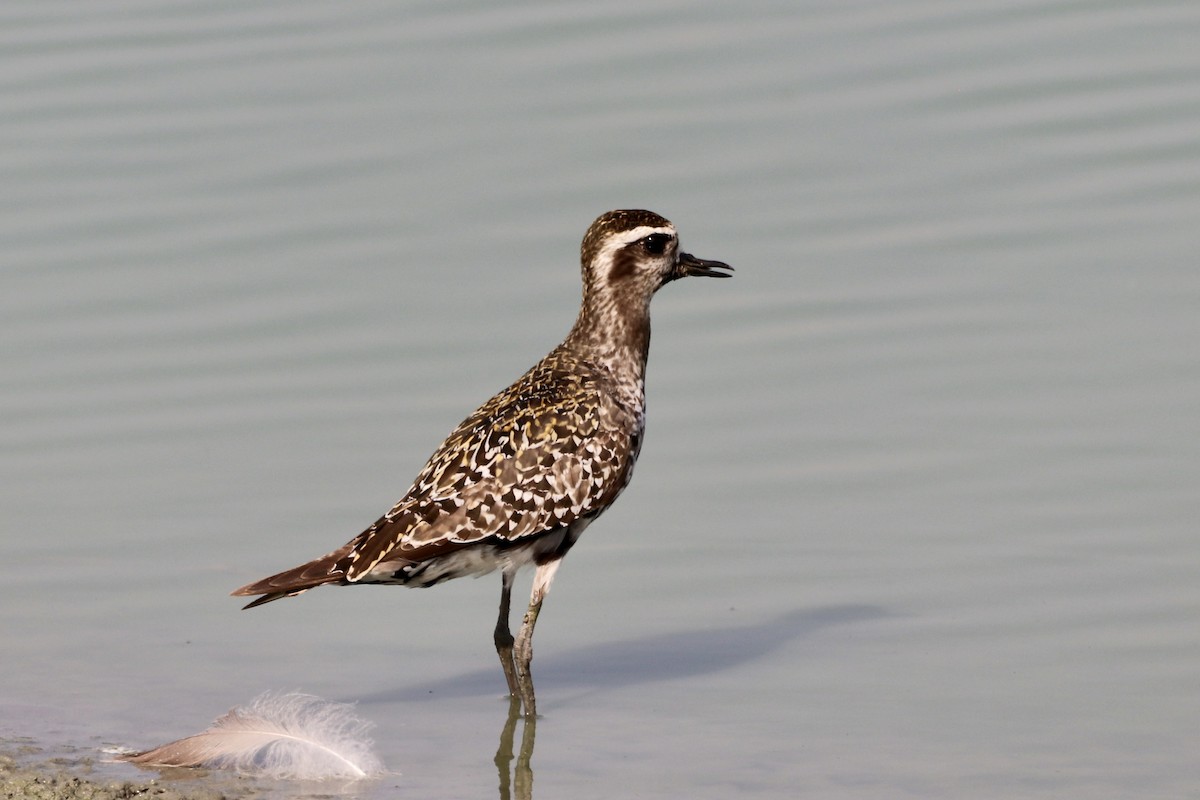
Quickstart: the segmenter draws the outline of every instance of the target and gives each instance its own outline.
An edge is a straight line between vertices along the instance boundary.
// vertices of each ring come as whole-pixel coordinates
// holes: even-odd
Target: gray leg
[[[534,578],[531,599],[513,650],[517,679],[517,686],[527,720],[536,719],[536,701],[530,667],[532,659],[532,638],[537,619],[555,573],[561,560],[556,560],[538,566]]]
[[[505,570],[502,574],[502,592],[497,623],[494,634],[495,645],[508,686],[510,696],[514,698],[521,698],[514,660],[514,640],[509,627],[509,622],[512,584],[515,576],[515,571]]]
[[[519,694],[524,710],[526,719],[536,719],[536,701],[530,668],[532,657],[532,634],[542,604],[541,600],[532,601],[524,617],[522,626],[515,645],[514,654]]]

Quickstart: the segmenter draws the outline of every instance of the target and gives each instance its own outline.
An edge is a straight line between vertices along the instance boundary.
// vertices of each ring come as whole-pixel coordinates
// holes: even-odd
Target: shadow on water
[[[758,625],[726,626],[625,640],[580,648],[569,654],[547,656],[539,666],[538,684],[582,688],[595,690],[718,672],[763,657],[787,643],[813,634],[822,629],[887,617],[887,612],[877,606],[847,605],[788,612]],[[500,800],[532,800],[534,772],[532,767],[537,719],[523,717],[519,699],[510,698],[506,720],[501,730],[493,762],[497,771]],[[405,687],[360,698],[361,702],[401,702],[451,696],[491,695],[503,686],[497,669],[479,670],[418,687]],[[522,723],[519,744],[516,735],[518,723]]]
[[[550,687],[601,690],[715,673],[761,658],[792,641],[813,635],[822,629],[887,617],[888,613],[877,606],[843,605],[787,612],[756,625],[728,625],[600,643],[579,648],[569,653],[558,653],[545,649],[535,657],[535,678],[538,688]],[[435,681],[399,687],[355,698],[359,703],[428,701],[442,697],[491,696],[504,690],[502,672],[488,660],[488,667]]]

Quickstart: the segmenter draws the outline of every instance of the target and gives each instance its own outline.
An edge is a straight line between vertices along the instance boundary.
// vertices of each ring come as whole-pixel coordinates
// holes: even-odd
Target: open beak
[[[733,267],[719,261],[699,259],[687,253],[680,253],[675,268],[673,277],[677,278],[694,276],[717,277],[723,278],[730,277],[729,273],[733,271]],[[728,270],[730,272],[724,272],[718,270]]]

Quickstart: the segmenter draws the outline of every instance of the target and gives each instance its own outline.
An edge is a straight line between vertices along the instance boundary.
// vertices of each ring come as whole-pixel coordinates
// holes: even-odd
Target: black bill
[[[688,253],[680,253],[675,269],[675,277],[705,276],[710,277],[730,277],[729,273],[733,271],[733,267],[722,262],[711,260],[700,259]],[[727,270],[730,272],[723,272],[718,270]]]

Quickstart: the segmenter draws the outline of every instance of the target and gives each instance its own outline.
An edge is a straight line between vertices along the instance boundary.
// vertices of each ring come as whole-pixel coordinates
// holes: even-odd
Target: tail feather
[[[298,566],[243,586],[231,592],[231,596],[244,596],[263,595],[245,606],[245,610],[282,598],[295,596],[318,586],[345,582],[345,569],[342,562],[352,549],[353,541],[336,551]]]

